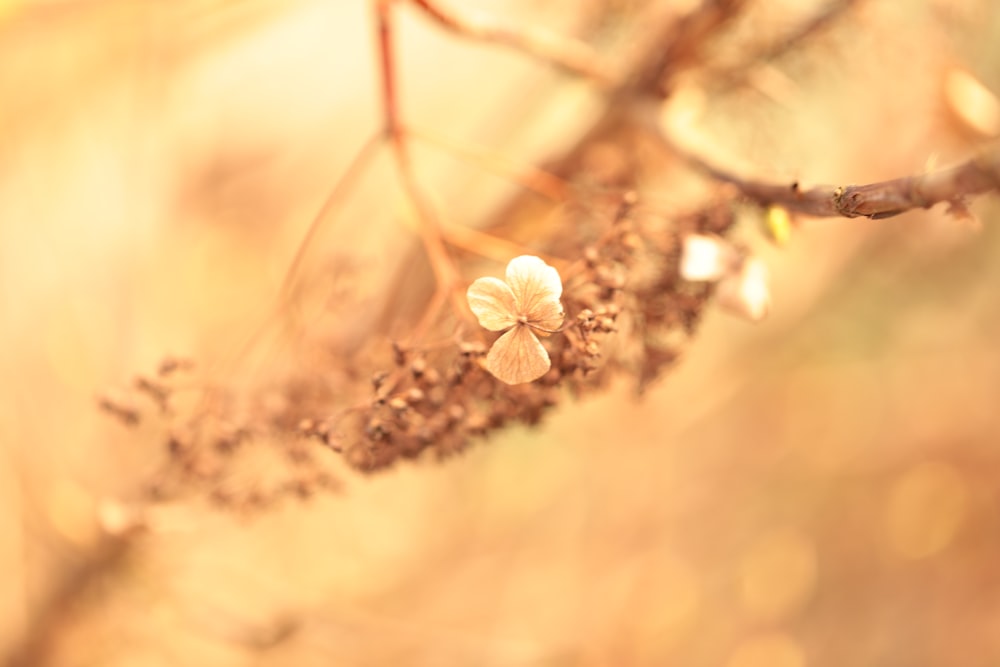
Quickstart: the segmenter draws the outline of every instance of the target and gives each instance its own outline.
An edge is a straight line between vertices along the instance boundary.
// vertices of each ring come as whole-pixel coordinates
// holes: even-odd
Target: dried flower
[[[531,382],[545,374],[551,366],[549,355],[536,336],[554,333],[563,323],[564,313],[561,303],[562,283],[558,272],[538,257],[526,255],[513,258],[506,268],[506,281],[491,277],[478,278],[468,289],[467,296],[469,306],[482,326],[492,331],[506,331],[492,346],[486,358],[486,369],[500,380],[508,384]]]

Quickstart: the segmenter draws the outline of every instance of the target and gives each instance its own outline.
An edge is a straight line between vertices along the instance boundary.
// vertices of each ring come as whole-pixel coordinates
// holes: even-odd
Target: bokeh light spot
[[[740,564],[741,601],[745,610],[754,617],[769,619],[785,616],[798,610],[808,598],[815,586],[817,566],[815,550],[810,540],[797,531],[779,530],[766,535],[757,541],[744,556]]]
[[[968,491],[962,476],[951,466],[937,462],[927,462],[915,466],[904,472],[891,489],[885,510],[887,538],[893,551],[906,558],[918,559],[936,554],[950,544],[966,511]]]

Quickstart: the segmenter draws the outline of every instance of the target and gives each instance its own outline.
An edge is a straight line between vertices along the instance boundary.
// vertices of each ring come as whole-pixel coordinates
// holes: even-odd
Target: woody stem
[[[451,299],[457,313],[465,313],[464,303],[455,288],[460,282],[457,268],[447,249],[442,226],[433,208],[417,181],[406,135],[400,122],[396,76],[391,5],[394,0],[375,0],[381,67],[384,122],[384,132],[391,145],[402,185],[416,212],[418,232],[434,273],[437,293],[446,292]],[[441,300],[436,296],[434,302]]]

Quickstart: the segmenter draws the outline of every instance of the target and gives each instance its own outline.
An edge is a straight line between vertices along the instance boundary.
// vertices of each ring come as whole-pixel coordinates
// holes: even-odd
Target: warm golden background
[[[412,463],[368,479],[344,473],[344,493],[248,518],[215,511],[196,498],[146,508],[142,535],[115,539],[112,509],[130,507],[159,453],[150,431],[127,429],[96,410],[97,394],[153,367],[166,352],[189,355],[208,367],[238,346],[267,313],[295,247],[337,173],[380,122],[370,6],[360,0],[174,0],[170,2],[0,0],[0,572],[0,652],[15,664],[106,665],[657,665],[773,667],[1000,664],[1000,295],[1000,207],[995,199],[976,202],[980,232],[935,210],[885,220],[808,221],[783,251],[770,247],[749,223],[736,233],[767,259],[773,275],[773,316],[756,326],[711,311],[682,365],[640,401],[624,387],[562,409],[537,430],[511,429],[445,464]],[[701,105],[696,81],[682,92],[701,133],[687,137],[715,160],[752,168],[761,177],[842,184],[905,175],[965,157],[990,137],[989,104],[948,91],[947,80],[961,71],[1000,91],[1000,13],[991,1],[867,0],[831,31],[763,73],[755,88]],[[404,9],[399,27],[405,113],[414,123],[528,164],[573,141],[600,103],[586,84],[561,78],[517,54],[456,39]],[[372,300],[412,241],[397,221],[405,208],[383,158],[310,250],[307,276],[347,259],[369,270],[359,288]],[[489,214],[509,187],[452,158],[419,154],[422,174],[449,221],[471,224]],[[572,32],[606,15],[604,30],[627,30],[640,2],[482,0],[452,3]],[[746,33],[766,33],[809,11],[804,3],[757,2]],[[988,115],[978,132],[962,113]]]

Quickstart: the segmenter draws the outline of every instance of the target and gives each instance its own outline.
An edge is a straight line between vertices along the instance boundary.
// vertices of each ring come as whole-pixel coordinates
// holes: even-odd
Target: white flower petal
[[[483,277],[474,281],[467,291],[467,300],[470,308],[477,318],[481,326],[492,331],[498,331],[506,329],[517,323],[515,305],[516,301],[513,293],[508,285],[500,279],[489,277]]]
[[[508,384],[517,384],[530,382],[539,378],[549,370],[551,363],[548,353],[528,327],[520,324],[504,334],[492,346],[486,358],[486,367],[489,372],[502,381]]]
[[[734,313],[753,321],[762,320],[768,313],[770,306],[770,294],[767,268],[763,261],[757,258],[751,257],[745,260],[739,273],[725,279],[720,282],[716,291],[716,296],[719,304]]]
[[[680,273],[683,278],[690,281],[713,281],[718,280],[733,272],[739,266],[739,253],[727,242],[718,236],[710,235],[689,234],[684,237]]]
[[[562,292],[561,279],[556,269],[548,265],[540,258],[524,254],[511,260],[506,268],[506,281],[514,295],[518,315],[523,315],[531,321],[543,319],[550,323],[562,310],[559,302]],[[543,327],[554,329],[558,327],[562,319],[560,315],[559,323],[552,327]]]

